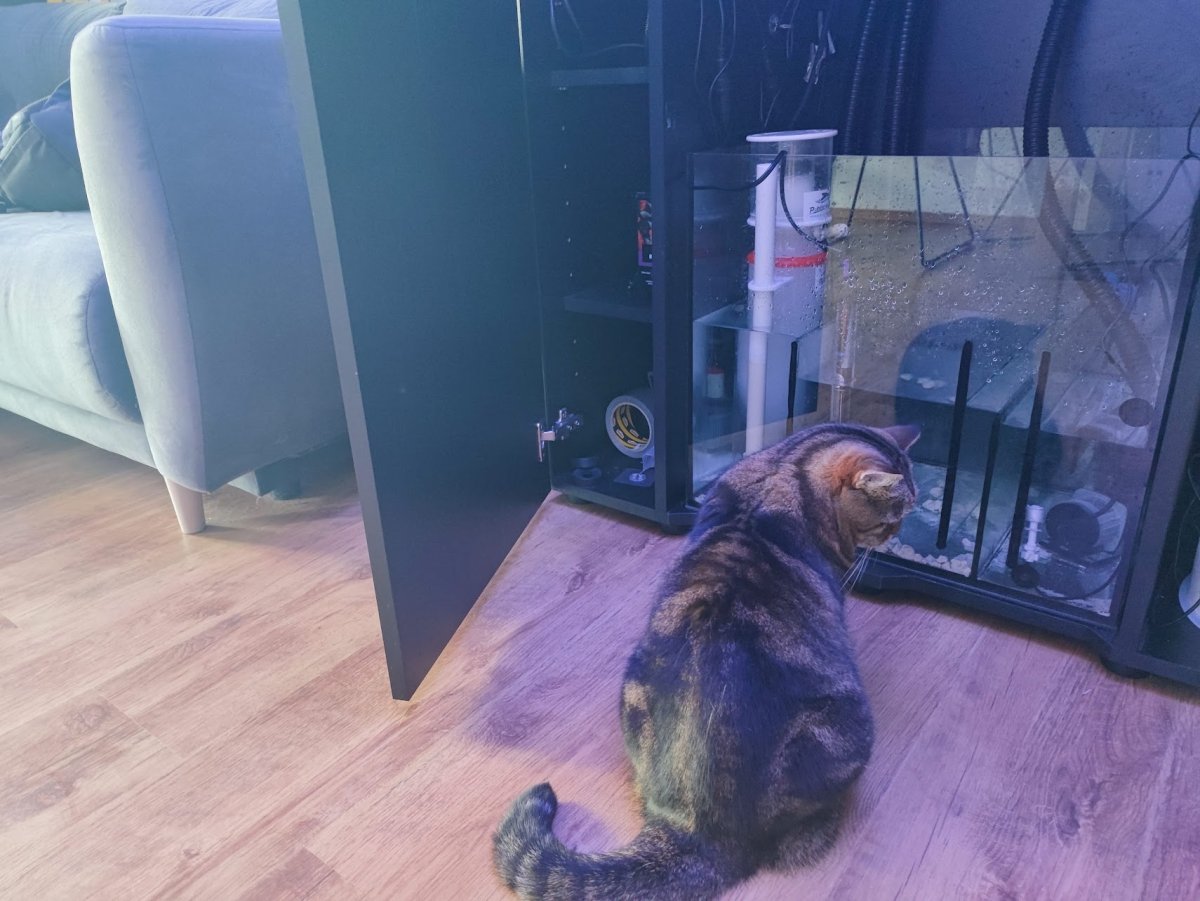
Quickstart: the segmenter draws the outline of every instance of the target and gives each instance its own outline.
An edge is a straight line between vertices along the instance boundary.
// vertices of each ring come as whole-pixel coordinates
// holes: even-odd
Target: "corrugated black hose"
[[[864,104],[865,76],[875,29],[878,25],[880,0],[868,0],[864,13],[859,42],[847,96],[846,109],[843,127],[841,132],[842,153],[858,153],[863,151],[857,141],[857,134],[861,109]]]
[[[900,16],[896,46],[896,55],[891,96],[884,124],[884,151],[892,155],[898,155],[907,151],[906,140],[908,129],[907,117],[911,104],[912,81],[914,76],[915,38],[917,32],[918,0],[905,0]]]
[[[1071,227],[1058,198],[1051,169],[1047,162],[1039,223],[1050,244],[1100,317],[1112,340],[1115,359],[1134,395],[1150,403],[1155,403],[1156,374],[1147,344],[1132,322],[1120,299]],[[1028,91],[1024,121],[1023,151],[1027,157],[1049,157],[1049,121],[1052,101],[1063,51],[1086,0],[1054,0],[1041,39]]]

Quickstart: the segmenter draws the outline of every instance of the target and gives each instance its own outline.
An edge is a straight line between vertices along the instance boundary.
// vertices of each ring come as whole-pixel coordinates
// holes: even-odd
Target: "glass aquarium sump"
[[[1085,615],[1111,616],[1138,526],[1160,423],[1160,387],[1182,314],[1180,285],[1197,187],[1192,169],[1179,170],[1176,159],[1028,159],[1017,157],[834,157],[827,214],[821,222],[786,215],[774,225],[775,266],[768,285],[755,261],[757,222],[755,198],[771,154],[744,152],[694,155],[692,490],[698,501],[719,474],[747,453],[811,424],[829,421],[918,424],[923,435],[913,450],[920,497],[899,535],[876,553]]]

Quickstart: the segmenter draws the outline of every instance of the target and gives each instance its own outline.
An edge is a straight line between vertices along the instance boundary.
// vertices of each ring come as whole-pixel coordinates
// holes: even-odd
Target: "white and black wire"
[[[562,7],[569,19],[581,45],[585,35],[573,8],[570,0],[549,0],[549,24],[558,51],[564,56],[574,59],[583,59],[600,56],[617,51],[638,49],[643,51],[646,47],[646,42],[624,42],[613,44],[592,50],[575,50],[568,47],[564,41],[558,18],[558,7]],[[648,28],[648,11],[646,21],[643,32]]]
[[[737,185],[727,186],[704,184],[693,185],[693,191],[710,190],[729,192],[737,192],[753,190],[764,182],[775,170],[783,165],[787,156],[787,150],[780,150],[776,155],[766,170],[753,181]],[[807,232],[795,221],[789,209],[786,194],[786,180],[781,177],[779,181],[779,193],[780,205],[789,224],[800,235],[823,251],[828,250],[828,242],[821,238]]]

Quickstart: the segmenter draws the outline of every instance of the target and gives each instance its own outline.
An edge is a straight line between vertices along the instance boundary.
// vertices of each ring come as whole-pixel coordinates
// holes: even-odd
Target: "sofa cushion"
[[[17,213],[0,216],[0,382],[112,419],[138,421],[136,402],[116,324],[90,215],[85,212],[67,213]]]
[[[278,19],[276,0],[128,0],[124,11],[126,15],[193,16],[209,16],[243,18],[257,18]]]
[[[0,7],[0,122],[5,121],[17,110],[36,100],[47,96],[69,76],[70,48],[75,37],[85,26],[121,11],[121,3],[56,4],[31,3],[15,6]]]
[[[75,136],[70,95],[70,81],[63,83],[50,97],[33,103],[14,114],[0,134],[0,213],[7,206],[44,211],[87,209],[87,203]]]

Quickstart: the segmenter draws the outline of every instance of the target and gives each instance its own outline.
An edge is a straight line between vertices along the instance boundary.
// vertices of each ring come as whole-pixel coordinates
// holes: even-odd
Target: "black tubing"
[[[1069,29],[1074,23],[1086,0],[1053,0],[1041,38],[1028,90],[1025,110],[1023,143],[1024,155],[1028,157],[1045,157],[1049,155],[1049,120],[1052,100],[1063,50]]]
[[[973,341],[966,341],[962,346],[956,391],[942,502],[942,506],[936,542],[937,549],[944,549],[947,543],[958,474],[965,414],[968,398],[970,372],[973,353]]]
[[[1114,186],[1102,167],[1097,166],[1094,170],[1091,194],[1093,198],[1101,201],[1114,219],[1127,222],[1137,216],[1136,211],[1132,209],[1128,197]],[[1069,156],[1076,161],[1076,169],[1083,173],[1081,161],[1095,158],[1095,151],[1091,145],[1084,127],[1074,122],[1060,124],[1063,139]]]
[[[897,155],[906,151],[907,124],[905,120],[910,104],[915,35],[917,28],[918,0],[906,0],[900,14],[891,99],[884,122],[884,151],[889,154]]]
[[[863,102],[864,78],[873,35],[879,16],[879,0],[868,0],[864,13],[859,42],[847,96],[846,111],[841,135],[842,153],[861,153],[860,146],[856,143],[859,112]]]
[[[1154,366],[1145,340],[1133,325],[1118,296],[1073,230],[1061,206],[1054,184],[1051,167],[1047,163],[1039,223],[1048,240],[1112,336],[1117,363],[1134,394],[1153,404],[1156,399]],[[1027,157],[1049,157],[1049,123],[1051,104],[1063,51],[1076,19],[1086,0],[1053,0],[1036,57],[1027,97],[1024,121],[1023,150]]]

